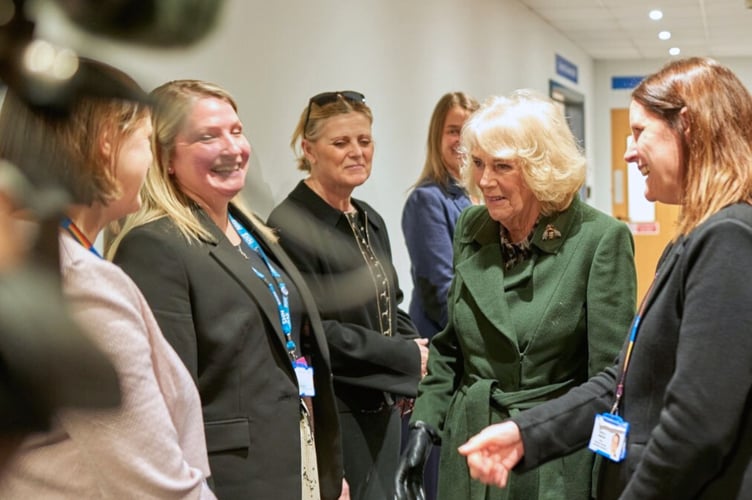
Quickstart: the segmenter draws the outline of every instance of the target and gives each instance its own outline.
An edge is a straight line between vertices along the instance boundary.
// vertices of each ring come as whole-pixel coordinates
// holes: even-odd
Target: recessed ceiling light
[[[677,47],[673,47],[669,49],[669,53],[671,56],[675,56],[680,54],[681,50]]]
[[[658,35],[659,39],[663,40],[667,40],[671,38],[671,33],[668,31],[660,31]]]
[[[649,15],[650,19],[654,20],[658,20],[662,19],[663,15],[663,11],[656,9],[649,11]]]

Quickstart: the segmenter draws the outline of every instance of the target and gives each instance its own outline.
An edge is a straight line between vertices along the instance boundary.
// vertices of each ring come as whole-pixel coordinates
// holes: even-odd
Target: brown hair
[[[80,70],[105,78],[112,87],[113,96],[80,93],[73,97],[65,113],[52,108],[32,107],[9,88],[0,109],[0,157],[14,163],[36,186],[60,186],[70,193],[73,202],[88,205],[94,202],[106,204],[119,196],[120,187],[116,182],[115,161],[122,140],[132,132],[141,120],[149,116],[146,94],[133,79],[120,70],[94,60],[80,59]],[[104,140],[113,146],[108,152],[103,147]],[[139,100],[128,100],[121,96],[132,96]]]
[[[685,235],[719,210],[732,203],[752,201],[752,100],[745,86],[731,70],[708,58],[688,58],[671,62],[641,82],[632,93],[632,98],[649,112],[663,120],[679,135],[684,156],[680,214],[677,229],[678,235]]]
[[[444,125],[448,114],[453,108],[458,107],[471,113],[479,109],[479,103],[473,98],[462,92],[451,92],[442,96],[437,103],[431,116],[427,139],[427,154],[423,168],[414,186],[427,182],[435,182],[446,189],[451,181],[447,166],[444,162],[441,149]]]

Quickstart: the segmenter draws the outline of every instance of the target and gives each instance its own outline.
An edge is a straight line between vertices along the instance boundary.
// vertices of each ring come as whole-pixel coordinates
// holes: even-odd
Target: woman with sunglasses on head
[[[328,349],[314,300],[304,281],[271,232],[251,213],[244,209],[236,195],[244,188],[251,150],[233,98],[219,86],[198,80],[177,80],[162,85],[150,93],[156,105],[153,114],[155,162],[148,175],[143,192],[144,206],[126,222],[123,230],[113,244],[114,259],[141,287],[167,339],[172,343],[198,385],[203,407],[206,438],[215,491],[219,499],[333,500],[339,497],[343,482],[339,429],[332,385]]]
[[[206,482],[209,470],[199,395],[187,369],[165,339],[141,292],[122,270],[103,259],[92,244],[105,226],[138,209],[141,203],[139,191],[152,162],[150,112],[144,91],[126,74],[96,61],[81,60],[78,75],[90,75],[108,83],[99,87],[111,91],[113,97],[78,95],[72,100],[68,114],[41,108],[30,109],[13,91],[7,90],[0,114],[0,156],[16,164],[33,182],[64,186],[72,199],[60,224],[59,251],[63,294],[76,320],[112,362],[120,382],[121,404],[116,409],[93,411],[61,409],[54,414],[48,431],[29,435],[0,480],[0,499],[60,498],[81,499],[137,498],[142,499],[215,499]],[[12,354],[23,355],[23,348]],[[47,314],[42,305],[39,314]]]
[[[370,205],[350,195],[370,177],[374,147],[371,130],[372,114],[362,94],[350,91],[324,93],[313,97],[303,111],[291,140],[293,150],[300,153],[297,167],[309,174],[270,215],[268,224],[279,230],[280,242],[305,277],[316,298],[332,355],[332,367],[342,429],[345,472],[352,498],[358,500],[391,498],[400,444],[400,402],[415,396],[418,382],[425,369],[427,358],[426,339],[420,339],[408,315],[398,308],[402,295],[391,259],[391,251],[385,222]]]

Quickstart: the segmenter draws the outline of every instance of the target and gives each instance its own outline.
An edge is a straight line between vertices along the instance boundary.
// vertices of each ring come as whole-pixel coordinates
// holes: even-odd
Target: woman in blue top
[[[463,187],[458,183],[461,160],[459,149],[461,128],[470,114],[479,107],[476,100],[462,92],[451,92],[441,97],[434,109],[429,126],[426,160],[422,171],[404,206],[402,217],[402,228],[410,258],[413,289],[409,310],[409,314],[423,337],[430,338],[447,324],[446,297],[453,274],[452,267],[452,241],[455,225],[461,211],[472,203]]]

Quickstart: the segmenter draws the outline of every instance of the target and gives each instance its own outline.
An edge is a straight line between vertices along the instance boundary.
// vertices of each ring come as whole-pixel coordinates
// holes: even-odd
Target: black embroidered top
[[[363,217],[357,209],[352,212],[344,212],[350,225],[359,249],[367,265],[375,287],[379,316],[380,331],[386,336],[391,336],[392,313],[391,306],[389,281],[386,273],[381,263],[375,254],[368,240],[368,236],[367,231],[363,223]]]

